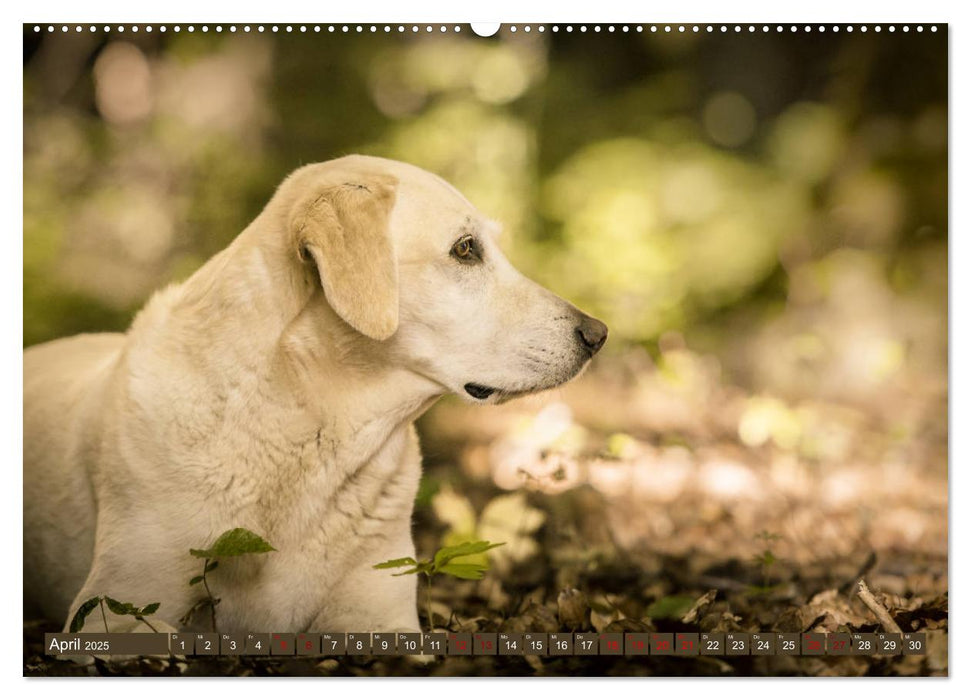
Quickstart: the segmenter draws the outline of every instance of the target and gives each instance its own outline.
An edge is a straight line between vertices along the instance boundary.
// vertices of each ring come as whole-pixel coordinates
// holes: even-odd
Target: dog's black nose
[[[579,324],[576,329],[576,333],[583,347],[589,351],[592,355],[599,351],[605,342],[608,334],[608,329],[606,325],[600,321],[590,316],[583,315]]]

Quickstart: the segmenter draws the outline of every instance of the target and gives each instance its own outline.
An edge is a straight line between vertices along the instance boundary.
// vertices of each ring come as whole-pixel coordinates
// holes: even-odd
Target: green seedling
[[[106,634],[109,630],[105,610],[105,604],[115,615],[129,615],[148,626],[154,632],[159,631],[144,617],[155,613],[160,606],[159,602],[148,604],[140,608],[130,603],[123,603],[107,596],[96,596],[81,604],[75,614],[70,624],[70,633],[78,632],[83,628],[86,617],[96,608],[100,607]]]
[[[762,580],[762,585],[753,587],[753,592],[761,594],[766,594],[771,592],[777,587],[769,583],[773,565],[777,563],[778,559],[772,551],[771,547],[771,543],[782,538],[780,535],[763,531],[756,535],[756,539],[762,540],[764,544],[764,548],[762,552],[755,557],[755,563],[759,566]]]
[[[218,558],[231,557],[277,551],[265,539],[249,530],[242,528],[235,528],[220,535],[208,549],[190,549],[190,555],[204,560],[202,573],[193,577],[189,581],[190,587],[202,583],[206,593],[206,597],[197,602],[183,617],[181,621],[184,626],[188,624],[195,612],[203,607],[209,606],[212,631],[218,631],[216,619],[216,607],[221,599],[214,596],[210,587],[207,575],[219,566]]]
[[[505,544],[485,541],[476,541],[440,548],[430,560],[417,560],[412,557],[399,558],[373,565],[373,569],[389,569],[411,567],[403,572],[392,574],[393,576],[416,575],[425,575],[427,584],[426,591],[426,612],[430,628],[433,627],[431,604],[431,587],[433,575],[444,574],[463,579],[480,580],[489,567],[488,563],[472,562],[455,562],[459,558],[480,554]]]

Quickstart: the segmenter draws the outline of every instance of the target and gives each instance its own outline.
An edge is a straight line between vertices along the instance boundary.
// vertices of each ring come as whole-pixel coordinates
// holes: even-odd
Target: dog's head
[[[317,296],[353,331],[381,345],[390,360],[439,384],[446,390],[476,401],[497,401],[558,386],[576,376],[605,343],[608,327],[521,275],[502,254],[497,244],[498,225],[480,214],[454,187],[428,172],[403,163],[369,157],[351,156],[303,168],[287,181],[289,222],[292,255],[297,262],[315,269],[324,293]]]

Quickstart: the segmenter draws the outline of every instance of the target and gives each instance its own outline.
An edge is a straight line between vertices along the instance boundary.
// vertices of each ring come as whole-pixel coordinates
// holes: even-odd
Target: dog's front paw
[[[436,656],[424,654],[418,655],[409,655],[405,657],[408,662],[420,666],[426,666],[436,661],[437,657]]]
[[[69,656],[58,656],[57,659],[61,661],[67,661],[80,666],[93,667],[95,661],[95,657],[90,655],[73,655]]]

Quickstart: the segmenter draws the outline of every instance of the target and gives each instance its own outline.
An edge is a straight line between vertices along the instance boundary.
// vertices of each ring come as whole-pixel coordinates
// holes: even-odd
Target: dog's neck
[[[208,391],[207,407],[216,406],[216,413],[192,416],[192,402],[175,387],[146,399],[161,413],[174,410],[178,419],[191,414],[191,424],[183,427],[197,436],[237,430],[249,440],[296,449],[296,455],[277,465],[281,470],[311,469],[323,462],[330,469],[352,475],[387,444],[390,438],[426,411],[443,392],[442,386],[396,364],[389,344],[369,340],[343,323],[324,301],[319,282],[296,268],[270,269],[265,261],[275,258],[246,243],[245,236],[211,260],[182,286],[163,292],[144,309],[145,322],[135,319],[132,352],[156,352],[183,360],[182,372],[194,375],[193,385]],[[160,383],[152,381],[144,387],[157,393]],[[186,335],[195,336],[195,342],[185,343]],[[251,408],[260,405],[259,415]]]
[[[299,406],[298,411],[330,441],[321,456],[352,472],[379,450],[396,430],[410,424],[432,405],[444,392],[441,386],[395,363],[393,353],[385,344],[372,341],[351,330],[336,317],[319,295],[310,299],[304,308],[282,332],[272,367],[271,385],[283,389]]]

